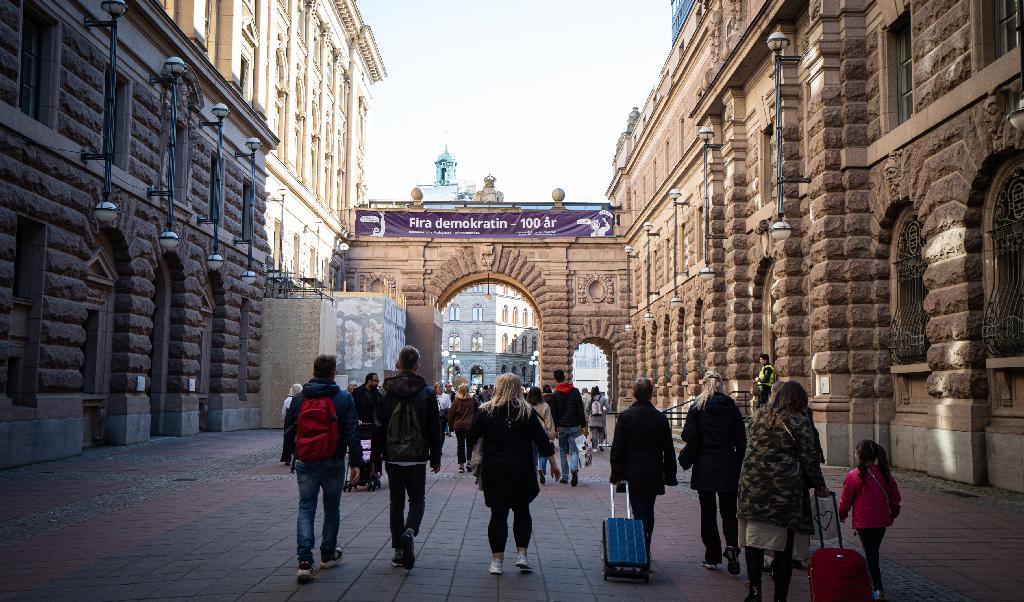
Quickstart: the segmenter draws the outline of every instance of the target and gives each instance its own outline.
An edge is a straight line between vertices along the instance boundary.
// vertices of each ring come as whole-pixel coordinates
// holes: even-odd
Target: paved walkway
[[[74,458],[0,472],[0,600],[127,600],[146,599],[263,600],[609,600],[617,597],[644,600],[743,600],[746,579],[699,569],[698,504],[692,491],[680,486],[658,500],[652,583],[604,582],[601,575],[600,524],[607,511],[606,454],[599,454],[578,488],[549,483],[534,504],[535,543],[530,552],[537,571],[531,575],[507,574],[499,578],[486,574],[489,554],[486,538],[487,508],[468,475],[459,475],[448,452],[443,473],[428,478],[427,513],[418,543],[418,560],[413,572],[391,568],[387,521],[387,491],[344,495],[340,539],[345,551],[343,565],[320,573],[314,583],[299,587],[294,579],[296,489],[293,476],[276,461],[281,431],[254,431],[158,440],[137,446],[91,450]],[[1024,496],[946,482],[913,473],[900,473],[906,509],[883,545],[884,573],[893,600],[1020,600],[1024,585],[1024,560],[1018,552],[1024,543]],[[806,572],[795,573],[792,600],[807,600]],[[829,469],[829,484],[838,485],[841,471]]]

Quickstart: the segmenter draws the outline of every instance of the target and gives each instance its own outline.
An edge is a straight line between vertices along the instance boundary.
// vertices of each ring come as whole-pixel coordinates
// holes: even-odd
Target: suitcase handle
[[[625,484],[626,492],[626,497],[627,519],[631,519],[633,518],[631,506],[629,499],[629,485],[628,481],[621,481]],[[611,517],[615,518],[615,490],[616,486],[613,482],[609,484],[610,489],[611,509]]]
[[[820,507],[819,496],[812,494],[815,501],[815,514],[814,521],[817,527],[819,537],[820,547],[825,547],[824,540],[824,529],[825,529],[823,517]],[[839,548],[843,548],[842,530],[839,518],[837,497],[835,491],[830,491],[829,494],[833,502],[833,512],[831,516],[835,521],[838,539]]]

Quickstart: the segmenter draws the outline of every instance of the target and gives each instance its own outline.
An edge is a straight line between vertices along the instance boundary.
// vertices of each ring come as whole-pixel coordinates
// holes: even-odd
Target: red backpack
[[[335,457],[339,440],[338,417],[333,399],[329,397],[315,397],[302,400],[296,427],[295,453],[297,458],[304,463],[313,463],[325,461]]]

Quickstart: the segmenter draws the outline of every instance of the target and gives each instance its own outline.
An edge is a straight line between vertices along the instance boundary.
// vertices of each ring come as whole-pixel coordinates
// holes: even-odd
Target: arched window
[[[532,351],[535,352],[538,350],[538,340],[536,336],[535,336],[533,337],[532,338]]]
[[[454,335],[454,344],[453,351],[461,351],[461,336],[457,333],[455,334]]]
[[[449,320],[454,321],[459,321],[461,317],[461,310],[459,305],[451,305],[449,308]]]
[[[517,342],[518,338],[517,336],[513,335],[511,339],[510,344],[509,352],[511,353],[515,353],[516,351]]]
[[[502,322],[504,323],[508,323],[509,313],[509,309],[507,305],[505,305],[502,309]]]
[[[761,309],[762,317],[761,323],[762,336],[761,353],[767,353],[773,361],[776,358],[775,347],[776,336],[775,335],[775,319],[774,304],[776,300],[774,296],[775,278],[775,268],[774,263],[767,265],[762,290]]]
[[[454,351],[455,339],[454,335],[450,335],[448,341],[448,350],[450,351]]]
[[[514,324],[518,324],[519,313],[518,308],[513,308],[512,313],[512,323]]]
[[[892,361],[897,364],[917,363],[926,361],[927,340],[925,330],[928,320],[928,316],[924,308],[924,299],[927,293],[923,278],[926,266],[922,256],[923,242],[920,223],[915,215],[910,215],[898,228],[896,247],[893,254],[892,271],[894,282],[894,293],[892,319],[889,337],[889,347]],[[1020,265],[1018,260],[1018,275]]]
[[[529,322],[530,314],[530,313],[528,309],[524,309],[523,312],[523,320],[522,325],[527,326],[531,323]]]
[[[477,333],[473,333],[471,340],[471,351],[478,352],[482,352],[484,343],[482,334]]]
[[[501,373],[504,374],[508,372],[507,367],[507,365],[502,365],[501,368]]]
[[[1024,353],[1024,306],[1020,303],[1024,293],[1024,247],[1020,242],[1024,235],[1024,165],[1020,165],[1007,174],[998,188],[998,196],[992,200],[990,215],[991,223],[986,242],[987,250],[991,251],[991,266],[987,275],[989,288],[983,326],[983,336],[990,355],[997,357],[1015,356]]]
[[[473,321],[479,322],[483,321],[483,307],[479,305],[475,305],[473,308]]]
[[[508,350],[508,344],[509,340],[507,334],[503,334],[501,341],[501,352],[505,354]],[[503,374],[505,371],[503,367]]]

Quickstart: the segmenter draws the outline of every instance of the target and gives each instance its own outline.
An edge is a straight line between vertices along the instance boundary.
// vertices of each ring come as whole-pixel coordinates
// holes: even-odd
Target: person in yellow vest
[[[776,372],[773,365],[771,364],[769,355],[764,353],[759,356],[759,362],[761,367],[754,381],[757,390],[759,407],[764,406],[768,401],[771,390],[776,381]]]

